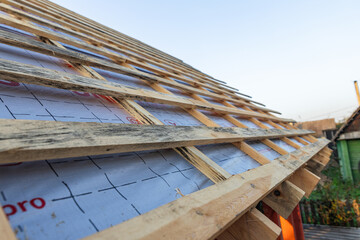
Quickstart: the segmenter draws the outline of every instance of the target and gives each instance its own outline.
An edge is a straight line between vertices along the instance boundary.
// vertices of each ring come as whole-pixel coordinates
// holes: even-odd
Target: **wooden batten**
[[[277,239],[281,232],[281,228],[274,223],[258,210],[256,208],[251,210],[243,216],[215,239],[220,240],[265,240],[263,239],[273,240]]]
[[[5,214],[1,205],[0,206],[0,238],[6,240],[15,240],[17,239],[14,232],[13,231],[8,220],[8,219]]]
[[[270,160],[260,153],[253,148],[248,144],[245,142],[235,142],[237,143],[232,143],[242,151],[258,162],[263,165],[271,162],[270,161]]]
[[[321,178],[314,174],[310,171],[305,168],[301,168],[295,172],[288,180],[289,181],[304,191],[306,197],[309,197],[312,192],[313,191],[320,180],[320,179]]]
[[[294,209],[298,204],[302,198],[305,194],[305,192],[294,184],[289,181],[285,181],[282,183],[267,196],[262,200],[264,202],[269,206],[276,212],[281,216],[286,219],[288,218]]]
[[[185,148],[175,148],[174,150],[183,157],[200,171],[211,180],[215,183],[218,183],[227,179],[232,176],[230,174],[213,161],[200,151],[194,147],[187,147]]]

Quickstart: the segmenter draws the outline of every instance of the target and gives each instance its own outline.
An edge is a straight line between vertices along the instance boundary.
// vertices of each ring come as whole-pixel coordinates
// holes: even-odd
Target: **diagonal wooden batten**
[[[6,163],[20,161],[27,161],[93,155],[159,149],[184,147],[185,146],[236,142],[246,140],[256,140],[268,138],[279,138],[284,136],[295,136],[309,134],[308,130],[249,129],[213,127],[187,126],[143,125],[104,123],[62,122],[31,120],[12,120],[0,119],[0,132],[2,133],[0,139],[0,163]],[[177,149],[181,155],[188,154],[194,155],[195,150],[190,151]]]
[[[13,233],[12,227],[11,227],[9,222],[5,214],[1,205],[0,206],[0,238],[6,240],[15,240],[17,239],[14,232]]]
[[[82,91],[122,98],[139,100],[172,105],[188,108],[195,108],[222,113],[227,113],[237,115],[244,117],[256,117],[262,119],[270,119],[276,121],[292,122],[294,120],[274,117],[263,114],[230,108],[216,105],[173,95],[165,94],[133,87],[127,87],[120,84],[110,82],[106,82],[72,74],[57,71],[2,59],[0,59],[0,78],[7,80],[32,84],[78,91]]]
[[[191,146],[190,147],[174,148],[175,151],[182,156],[198,169],[212,181],[215,183],[218,183],[223,181],[231,177],[232,175],[225,170],[200,151],[196,148]]]
[[[119,73],[134,77],[143,80],[148,81],[151,83],[159,83],[192,93],[195,93],[210,97],[217,99],[227,100],[236,102],[240,101],[225,96],[216,94],[206,91],[173,81],[170,81],[164,78],[127,68],[115,63],[98,58],[88,56],[88,55],[55,46],[49,45],[31,38],[22,36],[2,30],[0,30],[0,42],[10,45],[49,55],[50,56],[54,56],[69,61],[81,64],[84,64],[102,69]],[[277,111],[258,106],[254,108],[277,113]],[[251,105],[243,101],[239,102],[243,105]]]
[[[330,141],[322,139],[314,143],[305,146],[302,151],[298,150],[286,155],[280,157],[274,160],[270,163],[237,175],[232,176],[227,180],[181,198],[149,212],[86,238],[84,239],[113,239],[119,236],[125,236],[129,239],[184,239],[188,238],[195,239],[212,239],[216,237],[249,210],[255,204],[267,195],[293,173],[302,166],[320,150],[326,146]]]

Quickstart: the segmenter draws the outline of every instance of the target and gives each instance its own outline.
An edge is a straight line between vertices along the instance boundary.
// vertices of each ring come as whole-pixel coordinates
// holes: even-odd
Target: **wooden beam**
[[[300,168],[287,180],[294,184],[305,192],[305,196],[308,198],[320,180],[320,179],[321,178],[314,174],[310,171],[305,168]]]
[[[7,217],[6,216],[1,205],[0,206],[0,238],[6,240],[15,240],[17,239],[14,232],[11,227]]]
[[[244,152],[252,158],[258,162],[262,165],[269,163],[270,163],[270,160],[257,151],[248,144],[245,142],[236,142],[232,144],[234,145],[240,149],[240,150]]]
[[[323,164],[323,165],[327,165],[330,160],[330,157],[323,156],[320,151],[313,159]]]
[[[273,117],[262,114],[220,106],[215,104],[206,103],[199,101],[173,95],[165,94],[133,87],[127,87],[120,84],[110,82],[106,82],[72,74],[57,71],[20,63],[12,61],[0,59],[0,77],[5,80],[34,84],[71,90],[89,92],[103,95],[136,100],[153,102],[178,106],[188,108],[195,108],[222,113],[228,113],[246,117],[253,117],[269,119],[274,119],[278,121],[284,121],[288,122],[293,120]]]
[[[218,183],[227,179],[232,176],[230,174],[210,159],[204,154],[200,151],[194,147],[188,147],[186,148],[175,148],[174,150],[186,159],[194,166],[198,169],[206,176],[215,183]],[[187,134],[186,132],[183,133]]]
[[[313,159],[311,159],[311,160],[307,162],[306,168],[312,172],[313,173],[317,175],[320,175],[322,170],[327,166],[323,164],[322,163],[317,161]]]
[[[88,237],[85,239],[113,239],[119,236],[125,236],[129,239],[184,239],[188,238],[197,239],[211,239],[216,237],[249,210],[255,204],[267,195],[290,175],[304,164],[321,149],[324,148],[329,141],[323,139],[304,147],[303,151],[297,150],[291,153],[280,157],[274,160],[270,163],[231,177],[227,180],[181,198],[142,215],[129,220],[120,224]]]
[[[288,181],[285,181],[262,200],[269,206],[276,212],[284,218],[287,219],[298,204],[304,195],[305,193],[304,191],[292,183]]]
[[[170,126],[140,125],[104,123],[62,122],[31,120],[12,120],[0,119],[0,130],[1,134],[0,143],[0,162],[3,163],[21,161],[28,161],[81,156],[86,155],[109,154],[123,152],[170,148],[207,144],[236,142],[244,140],[256,140],[270,137],[272,138],[281,137],[284,135],[303,135],[307,134],[307,130],[269,130],[255,129],[225,128],[217,127],[217,128],[193,126]],[[183,150],[186,153],[190,152]]]
[[[254,208],[247,213],[238,220],[219,236],[215,239],[220,240],[265,240],[263,239],[273,240],[277,239],[281,232],[281,228],[274,223],[258,210]]]

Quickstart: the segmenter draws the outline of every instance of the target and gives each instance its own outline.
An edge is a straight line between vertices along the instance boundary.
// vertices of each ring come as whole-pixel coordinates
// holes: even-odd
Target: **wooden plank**
[[[188,147],[186,148],[175,148],[174,150],[186,159],[194,166],[198,169],[206,176],[215,183],[218,183],[227,179],[232,176],[231,175],[218,165],[210,159],[204,154],[200,151],[194,147]],[[183,132],[186,134],[188,133]]]
[[[330,157],[326,157],[324,156],[319,152],[313,159],[317,161],[322,163],[323,165],[327,165],[330,160]]]
[[[320,175],[321,171],[327,166],[323,164],[322,163],[317,161],[313,159],[311,159],[311,160],[307,162],[306,168],[312,172],[313,173],[317,175]]]
[[[296,149],[300,149],[302,147],[300,146],[286,137],[285,137],[281,139],[283,140],[283,141],[291,146]]]
[[[0,119],[0,131],[2,134],[0,140],[0,162],[4,163],[20,161],[27,161],[92,155],[118,153],[123,152],[171,148],[187,146],[221,143],[227,143],[245,140],[258,140],[258,139],[282,137],[284,135],[296,135],[307,134],[306,130],[274,130],[251,129],[190,126],[171,126],[139,125],[104,123],[62,122],[29,120],[14,120]],[[180,155],[189,154],[195,155],[195,150],[186,150]]]
[[[271,148],[275,151],[279,153],[280,155],[284,155],[288,154],[288,152],[282,148],[280,147],[272,141],[268,139],[265,139],[261,140],[261,142]]]
[[[233,144],[252,158],[258,162],[263,165],[271,162],[270,161],[270,160],[257,151],[245,142],[235,142],[237,143],[233,143]]]
[[[305,196],[308,198],[320,180],[320,179],[321,178],[314,174],[310,171],[305,168],[301,168],[295,172],[288,180],[289,181],[294,184],[305,192]]]
[[[269,119],[277,121],[283,121],[290,122],[294,120],[273,117],[262,114],[220,106],[215,104],[206,103],[199,101],[173,95],[158,93],[154,91],[145,90],[140,88],[131,87],[127,87],[120,84],[109,82],[105,82],[72,74],[57,71],[11,61],[0,59],[0,78],[7,80],[13,81],[59,88],[78,91],[82,91],[94,93],[102,95],[117,97],[122,98],[139,100],[172,105],[188,108],[195,108],[222,113],[228,113],[238,115],[244,117],[253,117]]]
[[[307,145],[310,144],[306,141],[299,137],[294,137],[294,139],[304,145]]]
[[[11,227],[7,217],[6,216],[1,205],[0,206],[0,238],[6,240],[15,240],[17,239],[14,232]]]
[[[142,215],[134,218],[84,239],[114,239],[120,236],[126,236],[127,239],[155,239],[159,240],[164,239],[209,239],[216,238],[224,230],[237,220],[259,201],[267,195],[284,180],[330,142],[327,140],[323,139],[304,147],[302,151],[298,150],[274,160],[270,163],[231,177],[227,180],[181,198]]]
[[[263,199],[263,201],[282,217],[286,219],[288,218],[298,204],[302,198],[304,196],[305,192],[294,184],[288,181],[284,181],[284,182]]]
[[[254,208],[247,213],[238,220],[219,236],[215,239],[220,240],[265,240],[263,239],[273,240],[277,239],[281,232],[281,228],[274,223],[258,210]]]

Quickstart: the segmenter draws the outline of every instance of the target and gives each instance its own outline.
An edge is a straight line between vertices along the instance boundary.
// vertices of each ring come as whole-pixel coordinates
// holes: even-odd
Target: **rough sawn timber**
[[[257,140],[267,138],[279,138],[285,136],[296,136],[310,134],[308,130],[250,129],[194,126],[139,125],[127,124],[102,123],[62,122],[31,120],[12,120],[0,119],[0,163],[6,163],[20,161],[28,161],[81,156],[88,155],[94,155],[147,150],[171,148],[218,143],[227,143],[248,140]]]

